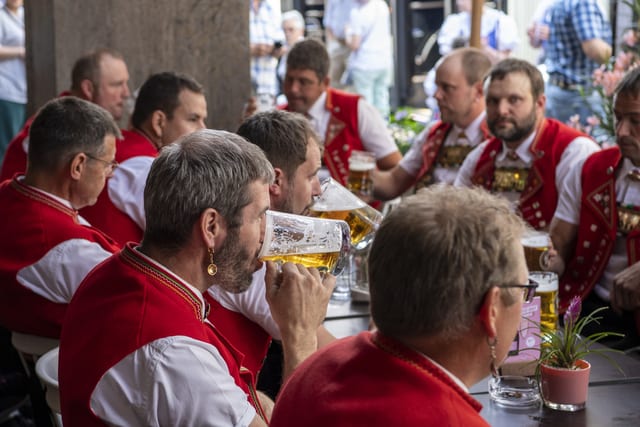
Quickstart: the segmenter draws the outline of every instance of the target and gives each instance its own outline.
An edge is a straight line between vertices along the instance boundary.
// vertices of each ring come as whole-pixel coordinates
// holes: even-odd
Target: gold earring
[[[498,369],[496,365],[496,346],[498,342],[497,337],[493,337],[491,338],[487,337],[487,343],[490,349],[490,355],[491,359],[490,366],[490,371],[493,377],[499,377],[500,375]]]
[[[218,268],[216,264],[214,262],[214,253],[213,248],[209,248],[210,263],[207,268],[207,272],[210,276],[214,276],[217,274]]]

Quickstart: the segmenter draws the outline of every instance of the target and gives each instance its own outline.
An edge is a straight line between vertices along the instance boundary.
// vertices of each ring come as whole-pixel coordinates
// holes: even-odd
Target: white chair
[[[46,401],[52,413],[54,421],[58,427],[62,427],[58,377],[58,369],[59,349],[57,346],[40,357],[36,363],[36,373],[41,382],[44,384]]]

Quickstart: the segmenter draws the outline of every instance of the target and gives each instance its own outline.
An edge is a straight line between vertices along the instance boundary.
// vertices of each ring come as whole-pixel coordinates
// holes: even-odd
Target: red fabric
[[[9,330],[46,337],[59,338],[67,304],[55,303],[33,292],[20,284],[16,278],[18,271],[37,262],[52,248],[65,241],[76,238],[98,243],[105,250],[114,253],[119,250],[118,245],[98,230],[78,223],[76,212],[55,200],[15,180],[0,183],[0,201],[5,219],[0,226],[0,324]]]
[[[108,189],[108,182],[99,196],[97,201],[94,205],[86,207],[80,210],[80,214],[93,226],[101,230],[110,236],[120,244],[125,245],[128,241],[140,242],[144,231],[125,213],[117,208],[110,199]],[[123,139],[116,141],[116,161],[122,163],[128,159],[138,156],[156,157],[158,153],[154,145],[145,137],[138,132],[122,130]]]
[[[241,357],[211,325],[202,318],[202,304],[189,288],[185,288],[169,271],[161,270],[148,263],[133,249],[134,245],[129,243],[118,255],[111,258],[93,271],[81,285],[69,307],[61,339],[59,368],[61,407],[65,426],[83,426],[104,425],[90,410],[90,396],[102,375],[126,356],[148,343],[166,337],[181,335],[212,344],[216,347],[229,368],[229,373],[254,403],[248,384],[254,389],[252,377],[241,378],[240,369]]]
[[[23,147],[23,142],[28,136],[31,124],[36,116],[34,115],[27,120],[19,133],[15,136],[7,147],[0,171],[0,182],[12,178],[17,174],[25,174],[27,163],[27,154]],[[59,96],[59,97],[72,95],[68,91],[64,91]]]
[[[358,335],[341,340],[318,351],[299,366],[284,386],[278,398],[270,425],[276,427],[303,426],[307,427],[400,426],[458,426],[462,427],[489,426],[480,416],[481,405],[460,387],[443,371],[421,355],[394,340],[377,333],[364,332]]]
[[[553,119],[544,119],[540,126],[535,139],[529,148],[534,160],[531,166],[526,186],[520,196],[520,203],[518,208],[521,215],[534,229],[544,229],[548,227],[555,211],[557,205],[558,195],[555,179],[556,168],[566,147],[577,137],[587,137],[584,134]],[[495,158],[502,150],[502,143],[499,139],[494,137],[489,141],[479,159],[472,177],[472,183],[491,190],[493,182],[495,169]]]
[[[617,233],[618,219],[615,188],[616,176],[615,171],[620,164],[622,157],[618,146],[592,154],[585,162],[581,174],[582,194],[578,234],[574,253],[563,275],[560,279],[559,299],[560,311],[565,312],[572,296],[579,296],[583,299],[589,294],[602,274],[607,265],[615,243]],[[640,259],[640,230],[635,230],[628,234],[626,243],[628,260],[628,265],[632,265]]]
[[[358,128],[358,104],[359,96],[328,87],[325,107],[331,114],[325,135],[324,152],[323,160],[333,178],[346,187],[349,173],[348,160],[353,150],[364,150]],[[284,105],[284,109],[288,110],[288,106]]]
[[[213,324],[220,333],[227,338],[234,348],[244,355],[243,362],[243,366],[249,370],[256,379],[261,369],[271,341],[271,336],[259,325],[246,317],[242,314],[226,309],[207,292],[204,295],[205,299],[210,305],[210,313],[208,317],[209,321]]]

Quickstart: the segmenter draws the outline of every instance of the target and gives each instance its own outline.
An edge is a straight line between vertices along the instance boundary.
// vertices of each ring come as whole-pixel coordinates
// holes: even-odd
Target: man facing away
[[[10,330],[35,335],[58,338],[67,306],[80,283],[91,269],[120,248],[116,243],[97,229],[93,228],[78,214],[77,209],[95,203],[107,179],[115,169],[116,138],[121,135],[110,113],[96,105],[75,97],[61,97],[49,102],[37,113],[30,129],[29,167],[26,174],[3,182],[0,186],[0,201],[5,219],[0,226],[0,325]]]
[[[265,426],[269,419],[256,393],[253,377],[242,365],[242,357],[207,318],[208,308],[202,295],[212,286],[222,286],[229,292],[244,292],[251,284],[253,273],[263,265],[257,258],[265,230],[265,218],[269,203],[269,185],[274,181],[273,169],[259,148],[236,135],[224,131],[200,130],[185,136],[163,149],[152,165],[145,190],[146,226],[141,244],[130,243],[120,252],[92,271],[77,292],[65,319],[60,348],[60,391],[64,426],[119,425],[216,425]],[[285,262],[280,271],[274,263],[267,263],[266,293],[285,344],[292,354],[305,354],[316,348],[315,331],[322,322],[335,280],[330,274],[321,278],[317,269]]]
[[[123,56],[115,50],[102,48],[88,53],[79,58],[74,64],[71,75],[71,89],[64,92],[59,96],[75,96],[94,103],[108,111],[116,122],[122,118],[126,101],[131,95],[128,87],[129,75]],[[28,138],[29,128],[33,118],[29,118],[19,133],[13,139],[7,149],[0,173],[0,182],[11,178],[17,173],[24,173],[26,169],[29,140]]]
[[[273,110],[252,115],[243,122],[237,132],[241,136],[261,148],[274,168],[275,180],[269,187],[269,193],[272,210],[300,215],[307,215],[315,197],[319,195],[321,191],[317,174],[321,165],[321,154],[318,138],[308,121],[300,115],[284,111]],[[254,273],[252,286],[244,293],[231,293],[218,286],[210,287],[205,297],[211,304],[210,318],[235,347],[245,355],[244,365],[257,376],[262,367],[268,345],[272,338],[281,342],[281,334],[265,298],[265,268]],[[317,330],[318,348],[334,339],[322,326]],[[273,385],[264,383],[270,393],[273,388],[277,389],[282,378],[272,378]],[[286,362],[283,376],[286,378],[294,366],[290,367]],[[250,333],[253,339],[245,339]],[[276,371],[273,376],[282,376]],[[285,353],[284,358],[291,358]]]
[[[555,120],[544,118],[545,99],[543,78],[537,68],[526,61],[509,58],[498,63],[490,71],[485,84],[487,123],[494,137],[475,148],[467,157],[461,167],[454,186],[481,186],[491,191],[502,194],[514,203],[522,217],[535,229],[548,229],[556,207],[558,196],[571,169],[590,154],[599,150],[599,146],[585,135]]]
[[[561,311],[566,309],[572,297],[577,295],[584,299],[583,308],[585,315],[601,306],[611,306],[614,310],[602,311],[603,320],[598,329],[616,331],[628,334],[622,347],[637,345],[640,328],[640,244],[638,224],[640,209],[640,128],[638,120],[640,116],[640,68],[629,72],[618,85],[614,94],[614,112],[616,119],[616,146],[595,153],[572,169],[566,180],[550,230],[551,237],[559,256],[559,263],[553,268],[561,275],[559,291]]]
[[[116,160],[119,165],[95,205],[83,209],[82,214],[91,224],[111,236],[122,245],[130,241],[140,242],[145,223],[143,195],[146,179],[152,162],[161,148],[173,142],[182,135],[204,128],[207,115],[207,104],[202,86],[190,76],[174,72],[160,72],[150,76],[140,88],[131,119],[132,130],[122,130],[123,138],[117,141]]]
[[[284,84],[284,92],[288,102],[285,109],[305,115],[311,122],[316,132],[322,139],[324,147],[323,163],[333,178],[346,185],[349,170],[348,160],[353,149],[374,152],[378,168],[385,170],[392,168],[400,161],[401,155],[383,119],[374,107],[356,95],[343,92],[330,87],[329,66],[329,57],[323,44],[313,39],[306,39],[294,45],[287,58],[287,67]]]
[[[441,182],[449,184],[453,184],[460,166],[469,152],[476,146],[489,137],[489,132],[485,120],[485,109],[483,81],[492,64],[482,51],[474,48],[460,48],[446,55],[437,66],[436,73],[437,92],[434,94],[441,112],[441,120],[426,129],[416,137],[412,147],[398,164],[388,171],[373,171],[374,196],[381,200],[388,200],[397,197],[419,182],[428,185]]]

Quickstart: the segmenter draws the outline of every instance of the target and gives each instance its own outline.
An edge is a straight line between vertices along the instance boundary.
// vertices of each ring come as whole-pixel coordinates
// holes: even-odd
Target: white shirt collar
[[[484,110],[479,116],[474,119],[472,123],[463,130],[468,139],[472,143],[477,143],[481,142],[484,138],[481,131],[481,125],[484,120],[486,116],[486,112]]]
[[[535,138],[537,134],[537,129],[536,129],[517,147],[515,151],[518,155],[521,160],[527,164],[531,163],[532,159],[532,154],[529,149]],[[503,148],[500,154],[496,158],[497,161],[505,161],[507,153],[509,149],[504,141],[501,141]]]
[[[450,377],[461,389],[468,393],[469,393],[469,390],[467,386],[456,376],[431,358],[426,355],[421,353],[424,357]]]
[[[313,105],[311,107],[307,113],[311,118],[317,122],[319,122],[325,110],[326,99],[327,95],[326,91],[323,92]]]

